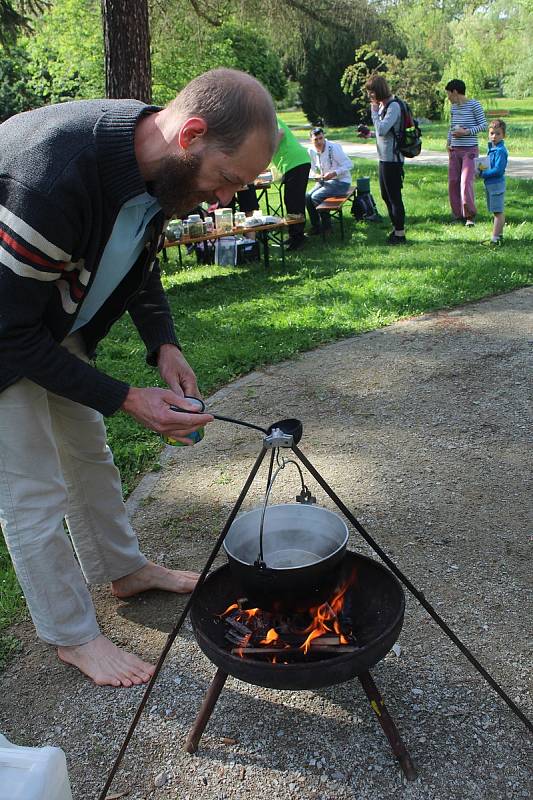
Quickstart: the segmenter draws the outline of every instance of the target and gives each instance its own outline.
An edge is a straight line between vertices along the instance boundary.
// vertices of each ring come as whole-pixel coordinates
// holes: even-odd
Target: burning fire
[[[328,602],[312,607],[304,614],[294,614],[289,616],[256,608],[244,610],[238,603],[231,604],[220,616],[228,625],[229,629],[225,637],[237,647],[232,647],[232,652],[242,657],[255,656],[268,656],[273,663],[277,663],[281,655],[285,661],[286,656],[308,655],[312,651],[330,655],[341,647],[353,647],[355,641],[343,615],[347,591],[354,584],[356,575],[354,571],[335,592]]]

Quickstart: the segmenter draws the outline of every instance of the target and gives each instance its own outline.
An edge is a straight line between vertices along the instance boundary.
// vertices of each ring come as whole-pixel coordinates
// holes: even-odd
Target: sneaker
[[[465,223],[464,223],[466,227],[471,227],[475,226],[475,221],[472,219],[466,219]]]
[[[403,245],[407,244],[406,236],[398,236],[394,233],[391,233],[387,239],[387,243],[394,246],[397,245]]]
[[[503,240],[504,239],[500,238],[496,240],[486,240],[480,243],[484,246],[487,247],[499,247],[503,245]]]

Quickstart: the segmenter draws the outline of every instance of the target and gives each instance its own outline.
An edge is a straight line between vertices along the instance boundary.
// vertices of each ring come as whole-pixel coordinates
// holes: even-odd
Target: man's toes
[[[95,684],[101,686],[112,686],[117,688],[121,686],[122,682],[120,678],[113,676],[100,675],[92,678]]]

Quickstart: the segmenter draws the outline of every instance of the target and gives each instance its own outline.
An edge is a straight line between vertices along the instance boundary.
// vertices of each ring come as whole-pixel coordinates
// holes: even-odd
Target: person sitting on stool
[[[315,179],[316,183],[312,190],[306,194],[306,205],[312,228],[310,234],[314,235],[331,231],[331,223],[329,211],[317,213],[316,207],[329,197],[346,195],[350,188],[352,163],[340,144],[331,142],[326,139],[322,128],[314,128],[311,132],[311,146],[308,150],[311,161],[311,178]]]

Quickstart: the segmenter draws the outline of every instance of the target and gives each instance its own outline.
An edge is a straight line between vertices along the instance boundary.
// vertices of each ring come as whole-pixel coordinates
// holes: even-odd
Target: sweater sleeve
[[[145,345],[147,353],[146,358],[148,365],[157,366],[158,351],[162,344],[173,344],[179,348],[180,346],[176,334],[169,305],[161,282],[159,262],[156,258],[147,282],[141,291],[136,294],[128,306],[129,313]]]
[[[508,154],[506,148],[497,148],[494,152],[493,166],[481,173],[483,179],[492,178],[503,177],[507,166]]]
[[[4,202],[0,207],[0,364],[13,378],[26,377],[48,390],[94,408],[104,414],[111,414],[121,406],[129,386],[108,376],[72,355],[59,342],[69,332],[62,327],[54,333],[44,324],[45,315],[59,317],[73,315],[88,279],[84,273],[82,261],[73,263],[76,234],[75,219],[52,202],[49,196],[41,196],[7,179],[0,182],[0,193]]]
[[[400,118],[400,103],[391,101],[387,107],[384,117],[381,119],[377,110],[372,112],[372,119],[377,137],[378,136],[385,136],[394,126]]]
[[[474,101],[472,108],[472,111],[476,124],[470,128],[471,135],[475,135],[482,131],[486,130],[487,124],[482,106],[478,101]]]

